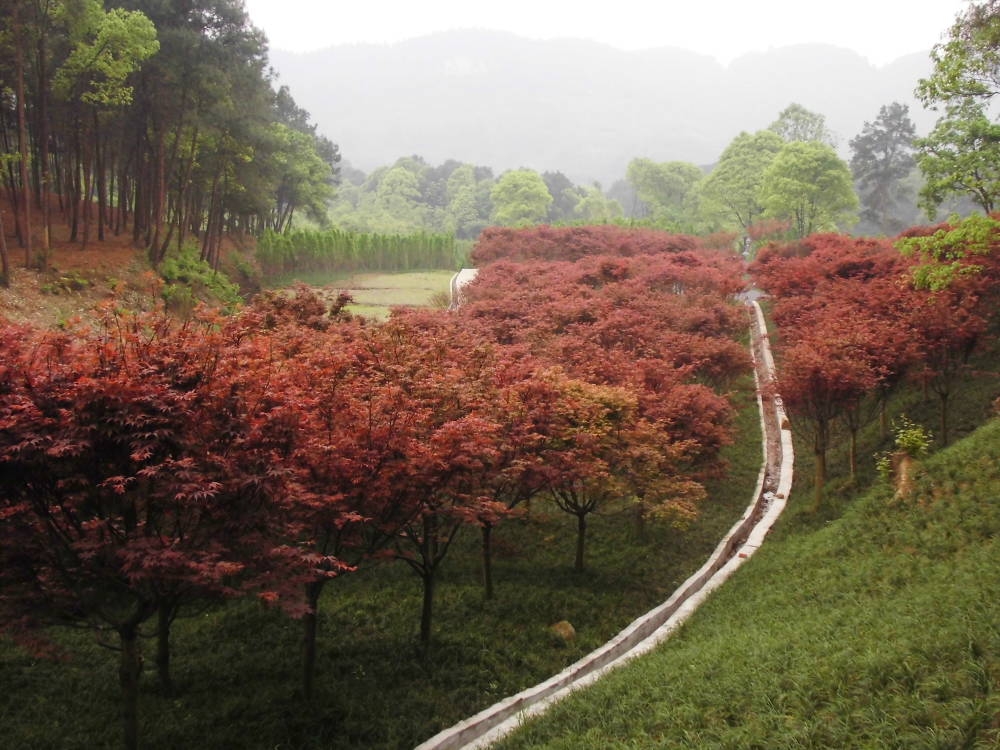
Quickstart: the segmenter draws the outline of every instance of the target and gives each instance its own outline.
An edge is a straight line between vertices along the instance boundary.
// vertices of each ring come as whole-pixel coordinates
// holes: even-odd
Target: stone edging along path
[[[484,748],[518,727],[527,718],[539,714],[570,693],[592,683],[607,672],[650,650],[664,640],[686,620],[704,600],[757,550],[783,510],[792,484],[793,447],[787,418],[779,397],[766,395],[774,370],[763,314],[756,301],[750,301],[751,321],[751,345],[763,437],[763,463],[752,503],[719,544],[707,562],[675,591],[668,600],[635,620],[610,641],[544,682],[505,699],[441,732],[418,746],[415,750],[454,750],[460,748]]]

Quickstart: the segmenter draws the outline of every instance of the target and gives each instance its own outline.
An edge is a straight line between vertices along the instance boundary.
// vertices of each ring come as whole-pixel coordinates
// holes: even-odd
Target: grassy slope
[[[651,523],[646,540],[635,539],[627,509],[611,509],[591,521],[587,573],[572,572],[574,520],[543,501],[533,503],[531,519],[506,523],[496,531],[496,600],[482,602],[475,532],[463,534],[445,564],[437,599],[434,648],[425,657],[415,649],[420,604],[420,585],[404,565],[388,565],[347,577],[327,588],[322,610],[317,697],[310,706],[298,698],[298,624],[247,602],[176,622],[174,636],[176,698],[160,695],[150,669],[145,674],[140,708],[144,748],[407,748],[502,698],[551,675],[605,641],[641,613],[663,600],[703,561],[750,500],[762,455],[754,403],[748,378],[742,384],[741,439],[727,450],[733,468],[728,477],[715,483],[701,519],[687,532]],[[89,633],[62,634],[74,657],[69,664],[42,663],[0,642],[0,716],[6,747],[64,750],[120,746],[114,654],[95,646]],[[578,638],[567,646],[551,637],[547,626],[566,618],[577,628]]]
[[[386,320],[392,306],[433,306],[438,298],[446,301],[454,271],[447,270],[430,270],[398,273],[373,273],[357,274],[345,277],[326,274],[299,275],[282,280],[280,286],[287,286],[297,281],[325,290],[333,297],[341,290],[350,292],[354,301],[348,308],[352,313],[377,320]]]
[[[926,460],[912,497],[897,500],[890,485],[878,481],[856,500],[847,481],[833,482],[840,492],[819,517],[808,512],[810,487],[798,487],[776,537],[663,648],[568,701],[502,744],[502,748],[657,747],[735,748],[994,748],[1000,746],[1000,422],[997,418]],[[954,420],[967,431],[988,412],[988,400],[996,395],[995,375],[967,388]],[[935,408],[910,394],[906,412],[925,424],[935,424]]]

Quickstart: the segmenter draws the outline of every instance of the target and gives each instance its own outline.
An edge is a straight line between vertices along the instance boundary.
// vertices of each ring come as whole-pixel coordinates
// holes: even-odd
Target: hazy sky
[[[265,31],[273,49],[307,51],[345,43],[390,43],[438,31],[473,28],[502,30],[537,39],[568,37],[591,39],[629,50],[673,45],[710,55],[726,63],[742,53],[799,43],[829,43],[855,50],[878,66],[909,53],[930,49],[951,25],[957,13],[966,7],[966,0],[718,0],[494,0],[354,0],[344,3],[327,0],[244,0],[253,23]]]

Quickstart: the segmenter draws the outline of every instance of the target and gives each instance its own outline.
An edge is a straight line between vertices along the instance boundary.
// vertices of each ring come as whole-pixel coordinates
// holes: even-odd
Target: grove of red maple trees
[[[611,502],[631,502],[638,521],[659,517],[681,523],[696,515],[704,478],[719,470],[719,449],[731,439],[728,387],[750,367],[741,344],[746,315],[731,296],[742,286],[737,259],[670,235],[605,228],[593,233],[542,229],[520,231],[517,244],[564,243],[575,260],[501,259],[495,243],[483,242],[499,260],[485,265],[459,311],[399,311],[383,325],[352,318],[344,311],[345,297],[329,308],[306,287],[263,295],[233,316],[203,311],[182,322],[162,312],[128,314],[109,304],[98,327],[58,333],[0,326],[4,357],[0,367],[0,618],[5,631],[44,651],[48,625],[86,626],[117,643],[126,746],[136,746],[141,634],[157,634],[156,668],[164,690],[170,691],[170,625],[181,609],[192,604],[252,596],[302,621],[302,691],[308,698],[314,683],[317,627],[323,587],[363,566],[399,560],[414,570],[424,590],[419,639],[431,639],[435,584],[455,536],[470,527],[481,533],[485,594],[494,589],[491,537],[501,522],[543,493],[572,518],[577,569],[585,567],[586,531],[593,513]]]
[[[894,240],[818,234],[787,245],[772,244],[761,252],[750,269],[758,285],[773,296],[773,319],[777,327],[779,374],[776,385],[795,423],[811,436],[815,461],[815,506],[821,504],[827,472],[826,458],[836,423],[843,425],[849,438],[850,473],[854,475],[857,463],[856,438],[864,422],[878,417],[886,429],[886,401],[903,379],[915,381],[940,399],[940,418],[937,436],[943,444],[949,442],[948,401],[973,352],[997,331],[997,293],[1000,288],[1000,233],[994,232],[991,253],[957,261],[970,272],[955,274],[951,283],[939,289],[925,289],[914,283],[915,269],[929,259],[901,254]],[[944,225],[909,229],[904,237],[929,236],[950,227]]]

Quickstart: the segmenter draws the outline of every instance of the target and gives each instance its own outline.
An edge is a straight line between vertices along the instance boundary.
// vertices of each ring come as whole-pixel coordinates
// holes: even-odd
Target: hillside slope
[[[92,241],[86,249],[65,239],[65,226],[56,225],[47,269],[43,271],[25,268],[24,251],[19,248],[14,237],[7,237],[11,268],[10,287],[0,287],[0,317],[14,323],[28,324],[41,328],[50,328],[76,317],[88,317],[101,302],[117,293],[145,294],[151,291],[154,276],[144,252],[132,246],[130,235],[110,236],[103,242]],[[7,227],[13,224],[5,211],[4,220]]]
[[[748,566],[702,608],[675,640],[647,659],[608,677],[594,688],[557,706],[551,714],[501,744],[503,748],[538,747],[933,747],[996,748],[1000,742],[1000,465],[1000,419],[994,418],[970,436],[926,460],[910,498],[897,498],[888,483],[878,484],[840,519],[814,532],[786,536],[778,544],[766,545]]]

